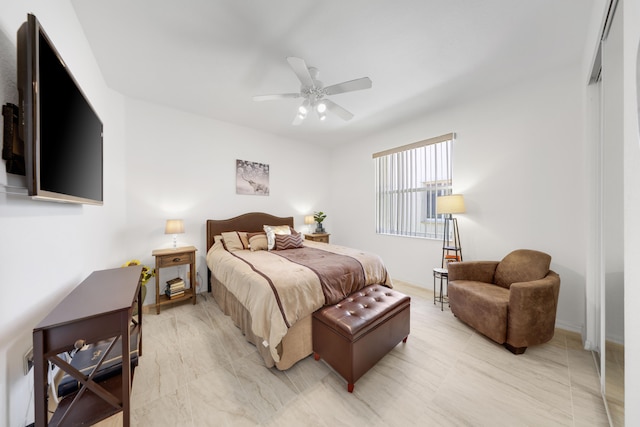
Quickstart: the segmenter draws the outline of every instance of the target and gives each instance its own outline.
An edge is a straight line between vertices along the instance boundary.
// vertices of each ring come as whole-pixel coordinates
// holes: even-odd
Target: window
[[[429,238],[443,238],[443,216],[436,214],[436,197],[452,194],[452,151],[455,134],[451,133],[437,137],[396,148],[373,154],[375,165],[376,215],[376,233]]]

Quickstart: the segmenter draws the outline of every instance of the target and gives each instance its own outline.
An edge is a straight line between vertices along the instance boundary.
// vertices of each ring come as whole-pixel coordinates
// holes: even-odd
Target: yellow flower
[[[131,266],[140,265],[141,263],[139,260],[135,259],[128,261],[120,267],[127,267]]]
[[[155,269],[151,269],[148,267],[143,265],[142,268],[141,277],[141,281],[142,285],[145,285],[148,281],[150,279],[155,276]],[[127,267],[132,266],[141,265],[140,261],[136,259],[135,259],[128,261],[121,266],[122,267]]]

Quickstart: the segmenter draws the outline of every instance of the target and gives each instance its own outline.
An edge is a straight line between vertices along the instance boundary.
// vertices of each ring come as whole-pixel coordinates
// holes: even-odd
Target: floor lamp
[[[450,195],[437,197],[436,204],[436,213],[445,215],[444,220],[443,243],[443,250],[441,267],[445,269],[445,262],[452,261],[462,261],[462,252],[459,235],[457,220],[452,214],[465,213],[464,197],[460,194]],[[454,229],[451,230],[451,224]],[[450,252],[454,253],[452,256]]]

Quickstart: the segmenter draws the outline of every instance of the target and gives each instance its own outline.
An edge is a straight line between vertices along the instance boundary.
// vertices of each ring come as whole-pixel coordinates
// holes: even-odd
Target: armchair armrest
[[[529,345],[548,341],[553,337],[560,284],[560,276],[551,270],[543,279],[527,282],[521,282],[513,283],[510,288],[508,319],[507,341],[515,347],[525,347]]]
[[[499,262],[497,261],[464,261],[462,262],[452,262],[448,264],[448,278],[449,282],[457,280],[466,280],[483,282],[488,283],[493,283],[495,271]]]

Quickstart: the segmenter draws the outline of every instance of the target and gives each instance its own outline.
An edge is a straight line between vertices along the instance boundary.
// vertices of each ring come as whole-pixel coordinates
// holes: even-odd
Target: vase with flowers
[[[144,302],[147,292],[146,284],[151,278],[155,276],[155,269],[152,269],[142,264],[141,280],[142,294],[142,302]],[[140,260],[134,259],[125,263],[120,267],[127,267],[141,265]],[[135,309],[133,315],[138,314]]]

